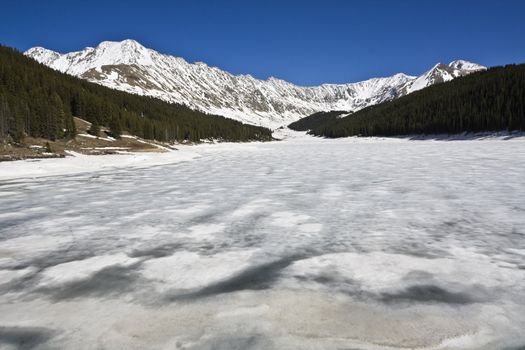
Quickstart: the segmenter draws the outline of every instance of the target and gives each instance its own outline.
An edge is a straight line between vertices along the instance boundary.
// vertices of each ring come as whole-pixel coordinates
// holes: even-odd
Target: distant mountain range
[[[498,132],[503,131],[520,135],[525,129],[525,64],[512,64],[502,67],[493,67],[442,84],[438,84],[390,101],[351,113],[341,111],[319,112],[288,125],[293,130],[306,130],[313,135],[333,138],[353,136],[369,136],[434,135],[488,132]]]
[[[477,64],[461,60],[454,61],[448,64],[437,64],[428,71],[419,76],[410,76],[402,73],[383,78],[374,78],[361,82],[345,84],[326,84],[310,87],[298,86],[280,79],[272,78],[260,80],[248,75],[234,75],[215,67],[211,67],[202,62],[190,63],[181,58],[163,54],[147,48],[132,39],[119,42],[104,41],[95,48],[89,47],[77,52],[62,54],[40,47],[35,47],[26,51],[25,55],[56,70],[112,88],[132,93],[155,97],[168,102],[176,102],[207,113],[221,115],[247,123],[273,128],[285,125],[317,112],[335,110],[356,111],[366,107],[400,97],[434,84],[451,80],[486,68]]]

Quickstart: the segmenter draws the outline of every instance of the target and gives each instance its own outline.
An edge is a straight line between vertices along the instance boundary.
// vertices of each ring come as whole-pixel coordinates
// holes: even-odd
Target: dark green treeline
[[[499,131],[525,131],[525,64],[501,67],[495,67],[444,83],[432,86],[405,96],[395,100],[366,108],[344,118],[329,120],[311,128],[310,134],[333,138],[359,135],[364,136],[389,136],[415,134],[452,134],[466,132]]]
[[[10,135],[14,140],[20,140],[24,134],[53,140],[72,137],[76,134],[72,116],[78,116],[96,124],[110,127],[117,133],[124,130],[140,137],[162,141],[180,141],[184,140],[197,141],[201,139],[213,138],[228,141],[271,140],[271,131],[265,128],[248,125],[219,116],[208,115],[177,104],[171,104],[152,98],[140,96],[114,90],[55,71],[39,63],[8,47],[0,46],[0,138]]]
[[[291,123],[288,127],[293,130],[300,131],[305,131],[310,130],[322,125],[336,121],[339,116],[350,113],[343,111],[327,111],[329,112],[321,111],[323,112],[318,112],[303,118],[295,122]]]

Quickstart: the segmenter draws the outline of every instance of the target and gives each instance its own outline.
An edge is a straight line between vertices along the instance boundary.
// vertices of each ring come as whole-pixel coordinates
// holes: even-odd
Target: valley
[[[73,1],[4,0],[0,28],[0,350],[525,350],[525,52],[523,48],[525,2],[520,0],[404,1],[305,0]]]

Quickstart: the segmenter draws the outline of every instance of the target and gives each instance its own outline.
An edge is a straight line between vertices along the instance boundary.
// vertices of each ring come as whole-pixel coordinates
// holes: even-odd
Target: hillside
[[[432,86],[392,101],[366,108],[347,117],[328,121],[311,129],[310,134],[332,138],[352,136],[388,136],[414,134],[453,134],[467,132],[496,131],[509,130],[525,130],[525,64],[491,68],[486,71],[476,73],[441,84]]]
[[[124,132],[117,138],[113,137],[110,129],[102,126],[97,136],[90,134],[92,124],[80,118],[74,117],[74,123],[76,134],[68,138],[64,138],[52,140],[38,137],[25,136],[22,142],[8,142],[9,138],[0,141],[0,161],[6,161],[26,159],[47,158],[62,158],[68,155],[75,155],[79,154],[92,155],[122,154],[132,152],[141,152],[160,153],[175,149],[173,144],[143,139],[134,135]]]
[[[343,111],[330,111],[326,112],[318,112],[301,119],[288,125],[289,128],[296,131],[307,131],[315,128],[321,125],[332,122],[351,113]]]
[[[199,141],[203,139],[215,139],[229,141],[271,140],[271,131],[265,128],[248,125],[229,119],[192,110],[186,106],[168,103],[154,98],[136,95],[107,88],[54,70],[39,63],[8,47],[0,46],[0,139],[10,138],[15,142],[20,142],[26,136],[50,140],[71,139],[76,133],[73,116],[81,117],[91,123],[108,127],[117,137],[123,130],[142,138],[168,142],[181,141]]]

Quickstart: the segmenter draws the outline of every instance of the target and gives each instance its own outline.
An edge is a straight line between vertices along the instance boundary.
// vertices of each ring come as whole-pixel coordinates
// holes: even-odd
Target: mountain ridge
[[[62,54],[42,47],[35,47],[27,50],[24,54],[56,70],[85,79],[112,88],[124,91],[158,98],[168,102],[180,103],[207,113],[221,115],[247,123],[273,128],[288,124],[316,112],[334,110],[356,111],[368,106],[391,100],[439,82],[447,81],[486,68],[477,64],[461,60],[452,61],[448,65],[438,64],[428,71],[419,76],[412,76],[400,73],[387,77],[378,77],[354,83],[340,84],[323,84],[316,86],[300,86],[275,77],[270,77],[265,80],[257,79],[248,74],[235,75],[202,62],[189,63],[184,58],[163,54],[145,47],[133,39],[127,39],[120,42],[103,41],[96,47],[87,47],[79,51]]]
[[[310,116],[291,124],[290,128],[296,130],[309,130],[309,134],[332,138],[355,136],[377,136],[430,135],[490,132],[522,132],[525,128],[524,104],[525,98],[525,64],[511,64],[500,67],[492,67],[487,70],[432,86],[394,100],[366,108],[346,116],[341,116],[325,113]]]

